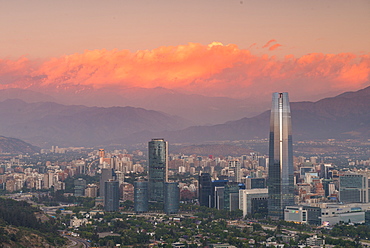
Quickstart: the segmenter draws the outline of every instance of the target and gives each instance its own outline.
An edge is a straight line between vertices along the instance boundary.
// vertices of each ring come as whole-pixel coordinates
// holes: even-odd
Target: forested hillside
[[[57,232],[57,227],[52,219],[44,222],[36,218],[35,213],[39,212],[40,210],[31,206],[26,201],[17,201],[9,199],[0,198],[0,242],[3,247],[57,247],[64,244],[64,239],[59,236]]]

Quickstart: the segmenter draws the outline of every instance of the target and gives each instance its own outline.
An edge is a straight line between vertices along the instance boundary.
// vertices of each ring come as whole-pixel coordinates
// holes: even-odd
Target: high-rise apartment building
[[[103,149],[99,149],[99,164],[103,164],[105,156],[105,150]]]
[[[164,141],[164,139],[152,139],[148,144],[149,166],[149,199],[153,201],[164,202],[164,183],[167,182],[168,176],[168,142]]]
[[[93,184],[88,184],[86,189],[85,190],[85,196],[88,197],[95,197],[93,198],[97,197],[98,188],[97,185]]]
[[[269,202],[268,207],[268,214],[271,218],[278,219],[284,219],[284,211],[285,207],[294,205],[294,197],[293,193],[294,189],[294,180],[293,159],[292,136],[291,116],[288,93],[273,93],[272,100],[272,104],[270,120],[269,151],[268,185]]]
[[[241,162],[240,164],[239,160],[233,159],[228,161],[228,165],[229,169],[233,171],[234,173],[232,178],[228,178],[233,182],[241,182],[241,172],[240,174],[241,166]]]

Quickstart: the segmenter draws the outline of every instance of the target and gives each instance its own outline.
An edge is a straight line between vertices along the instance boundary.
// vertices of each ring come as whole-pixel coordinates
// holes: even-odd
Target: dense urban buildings
[[[288,93],[274,93],[272,97],[272,104],[270,122],[269,151],[268,183],[269,200],[268,209],[268,213],[271,218],[282,219],[284,218],[284,208],[287,206],[294,205],[294,200],[293,157],[292,130],[291,117]]]
[[[172,227],[173,223],[182,226],[186,221],[182,218],[193,220],[194,209],[198,209],[205,220],[218,214],[241,217],[241,211],[245,219],[236,224],[241,228],[253,228],[246,226],[251,219],[265,219],[268,212],[268,190],[266,186],[269,158],[262,153],[252,152],[232,156],[202,155],[191,152],[186,154],[179,152],[168,154],[167,182],[165,182],[163,202],[153,202],[148,200],[149,170],[148,155],[145,151],[105,150],[103,155],[97,150],[90,151],[88,156],[66,162],[47,161],[43,164],[31,165],[24,160],[25,156],[14,157],[4,162],[0,168],[1,185],[10,192],[15,192],[14,196],[23,198],[33,194],[33,198],[57,195],[72,199],[76,202],[95,203],[96,208],[82,214],[76,215],[70,209],[60,210],[64,214],[71,213],[70,227],[79,228],[78,232],[82,235],[91,228],[92,223],[107,225],[85,216],[99,214],[94,219],[99,220],[103,214],[105,219],[109,216],[115,217],[107,228],[111,229],[116,226],[113,222],[122,220],[126,222],[126,216],[142,221],[147,219],[158,230],[162,224]],[[344,165],[338,166],[331,155],[306,155],[296,153],[293,159],[294,173],[294,204],[284,207],[284,220],[293,222],[314,225],[320,228],[327,226],[331,229],[336,223],[365,224],[370,223],[370,206],[367,202],[369,170],[370,160],[345,157]],[[266,244],[276,246],[286,244],[293,237],[285,234],[274,239],[265,236]],[[231,220],[221,229],[231,231],[233,224]],[[99,190],[105,198],[85,199],[81,197],[96,197]],[[307,237],[307,243],[320,242],[320,238],[310,240]],[[197,208],[198,200],[200,204],[214,209]],[[197,234],[191,234],[189,239],[197,240]],[[104,192],[100,187],[99,181],[104,182]],[[182,242],[176,242],[173,247],[181,246]],[[20,190],[33,192],[19,194]],[[264,245],[258,238],[254,242]],[[54,150],[63,152],[64,148],[59,148]],[[86,186],[83,182],[80,178],[86,179]],[[119,197],[116,192],[119,184]],[[136,236],[130,232],[129,237]],[[199,224],[199,232],[203,228]],[[92,236],[84,236],[90,240]],[[142,234],[139,229],[137,236]],[[60,158],[69,156],[64,154]],[[220,222],[213,222],[214,226]],[[157,227],[154,223],[161,223]],[[113,182],[111,186],[105,185]],[[111,211],[117,212],[110,215]],[[237,241],[247,243],[249,241]],[[37,192],[39,188],[42,192]]]

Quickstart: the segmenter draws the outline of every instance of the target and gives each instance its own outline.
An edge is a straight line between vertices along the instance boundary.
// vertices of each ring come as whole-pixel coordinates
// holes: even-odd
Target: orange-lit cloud
[[[281,46],[283,46],[279,44],[275,44],[270,47],[269,48],[270,51],[272,51],[276,49]]]
[[[276,40],[275,39],[271,39],[273,40],[269,40],[264,46],[261,47],[264,48],[269,47],[271,44],[276,42]]]
[[[126,88],[135,87],[153,88],[161,87],[214,96],[244,97],[265,92],[278,91],[296,92],[302,94],[314,94],[318,91],[325,92],[338,90],[357,89],[369,85],[370,71],[370,55],[356,55],[347,53],[339,54],[325,54],[315,53],[296,58],[289,54],[283,59],[279,59],[265,55],[259,56],[251,54],[249,50],[240,49],[234,44],[225,45],[215,42],[208,45],[193,43],[185,45],[162,47],[152,50],[142,50],[134,53],[127,50],[88,50],[81,54],[74,54],[52,59],[41,63],[23,58],[16,60],[0,60],[0,88],[24,88],[45,91],[96,89],[105,89],[117,92]],[[281,45],[278,44],[271,45],[276,40],[271,40],[263,47],[268,47],[272,51]]]

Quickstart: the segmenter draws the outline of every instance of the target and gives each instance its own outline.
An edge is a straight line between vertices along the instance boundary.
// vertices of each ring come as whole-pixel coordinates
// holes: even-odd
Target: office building
[[[229,180],[215,180],[213,181],[212,182],[212,192],[211,199],[212,197],[211,206],[213,208],[217,208],[215,209],[223,210],[225,207],[225,186],[227,185],[228,181]]]
[[[352,203],[353,204],[324,204],[320,207],[306,206],[286,206],[284,213],[285,215],[284,221],[291,221],[299,223],[306,223],[314,225],[330,225],[332,226],[339,223],[354,223],[361,224],[365,223],[365,211],[369,208],[369,204],[360,203],[356,204]]]
[[[164,212],[167,214],[177,214],[179,210],[180,195],[180,191],[179,186],[177,182],[167,182],[163,185],[165,185],[164,190]]]
[[[269,150],[269,157],[268,180],[267,182],[269,195],[268,214],[272,219],[284,219],[284,210],[286,206],[294,205],[294,182],[293,159],[292,136],[291,116],[289,102],[288,93],[273,93],[270,121]]]
[[[303,209],[303,206],[286,206],[284,212],[284,220],[302,224],[306,224],[307,222],[307,210]]]
[[[74,180],[74,196],[84,196],[85,194],[86,182],[87,181],[82,178],[77,178],[79,179]]]
[[[148,182],[146,181],[135,181],[134,184],[134,211],[137,213],[143,213],[148,212],[149,207],[148,202]]]
[[[320,178],[329,179],[330,179],[329,174],[330,169],[332,168],[331,164],[320,164]]]
[[[322,182],[323,188],[325,193],[325,197],[329,196],[330,195],[334,192],[335,188],[335,186],[332,179],[323,179]]]
[[[104,191],[105,189],[104,196],[104,207],[105,211],[110,211],[110,212],[119,210],[119,182],[112,179],[111,179],[105,182],[105,184]]]
[[[260,214],[261,217],[267,216],[268,210],[268,192],[267,188],[259,188],[255,189],[248,189],[240,190],[239,195],[239,207],[243,212],[243,216],[250,215]]]
[[[229,183],[225,185],[224,194],[224,210],[231,211],[239,209],[239,184],[236,182],[229,182]]]
[[[368,179],[366,175],[358,174],[347,174],[339,177],[339,200],[344,203],[365,203],[369,202],[368,197],[369,199],[368,186]]]
[[[149,163],[149,199],[152,201],[163,202],[164,198],[164,183],[167,182],[168,172],[168,143],[162,139],[153,139],[148,143]]]
[[[104,200],[105,186],[105,182],[106,182],[112,179],[115,179],[115,175],[113,169],[106,168],[102,168],[104,169],[101,169],[100,188],[99,192],[100,194],[100,198],[101,196]]]
[[[308,167],[301,167],[300,170],[300,178],[305,178],[307,172],[308,173],[315,171],[313,170],[315,169],[311,166],[306,166]]]
[[[266,179],[264,178],[252,178],[249,177],[245,178],[245,183],[246,189],[253,189],[262,188],[266,188]]]
[[[199,177],[199,188],[198,195],[200,207],[201,206],[211,207],[212,205],[212,182],[211,177],[209,173],[202,173]]]

